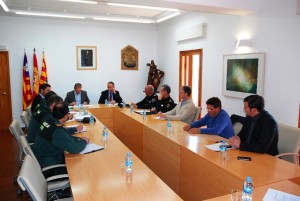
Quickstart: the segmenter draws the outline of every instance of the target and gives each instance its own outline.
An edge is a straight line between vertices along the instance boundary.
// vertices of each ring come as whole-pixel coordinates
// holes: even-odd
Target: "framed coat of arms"
[[[138,70],[138,50],[136,49],[132,46],[129,45],[127,46],[121,50],[121,70]]]

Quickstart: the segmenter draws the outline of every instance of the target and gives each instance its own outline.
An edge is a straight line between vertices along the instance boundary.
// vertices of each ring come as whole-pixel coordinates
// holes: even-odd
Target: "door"
[[[10,81],[9,60],[9,56],[8,51],[0,51],[0,113],[1,111],[0,120],[0,132],[7,131],[9,130],[9,126],[12,121],[12,107],[11,100]]]
[[[201,107],[202,91],[202,49],[198,49],[196,50],[180,51],[180,63],[179,82],[179,86],[182,86],[187,85],[191,87],[192,91],[191,98],[192,96],[193,101],[196,106]]]

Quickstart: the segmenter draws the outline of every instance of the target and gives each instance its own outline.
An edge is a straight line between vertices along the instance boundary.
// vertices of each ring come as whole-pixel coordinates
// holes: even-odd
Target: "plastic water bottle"
[[[243,201],[252,201],[253,190],[254,184],[253,186],[252,178],[248,176],[247,178],[246,176],[246,180],[245,180],[243,189],[242,198]]]
[[[94,121],[95,123],[94,118],[92,114],[90,117],[90,124],[92,131],[94,127]]]
[[[227,159],[227,150],[226,141],[224,140],[222,140],[220,147],[221,158],[225,160]]]
[[[78,105],[80,106],[80,113],[83,114],[84,114],[84,108],[83,104]]]
[[[126,155],[125,160],[125,169],[126,173],[131,173],[132,171],[132,157],[130,152],[129,151]]]
[[[172,124],[170,120],[168,120],[167,123],[167,129],[169,133],[172,129]]]
[[[146,110],[144,108],[143,113],[143,119],[146,119]]]
[[[102,133],[102,135],[103,141],[107,141],[108,136],[108,132],[107,127],[104,126]]]
[[[131,115],[132,113],[134,109],[134,108],[131,104],[130,107],[130,111]]]
[[[125,102],[123,101],[122,100],[123,106],[122,104],[122,108],[125,108],[126,106]]]
[[[106,98],[105,100],[105,104],[107,107],[108,103],[108,100]]]

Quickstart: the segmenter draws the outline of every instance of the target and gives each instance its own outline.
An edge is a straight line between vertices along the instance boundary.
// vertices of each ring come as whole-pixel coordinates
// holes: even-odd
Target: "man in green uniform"
[[[155,107],[152,108],[151,111],[156,113],[160,112],[164,113],[169,111],[173,109],[176,105],[174,102],[174,101],[170,96],[171,89],[169,85],[165,84],[166,85],[162,85],[160,89],[160,94],[158,96],[158,100]]]
[[[63,104],[59,104],[55,105],[53,109],[52,115],[53,116],[42,122],[39,133],[36,137],[35,145],[32,145],[32,149],[40,164],[43,167],[51,165],[60,164],[64,163],[64,151],[71,153],[78,153],[82,151],[86,146],[89,142],[89,138],[85,137],[81,138],[70,135],[62,125],[67,121],[69,114],[68,116],[69,108],[64,102]]]

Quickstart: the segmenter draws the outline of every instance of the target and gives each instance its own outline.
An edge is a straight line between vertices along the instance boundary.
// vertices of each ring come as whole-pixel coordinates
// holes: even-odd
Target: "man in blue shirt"
[[[187,131],[192,134],[209,134],[218,135],[220,136],[228,139],[234,136],[234,132],[229,115],[228,114],[225,110],[221,109],[222,108],[220,99],[216,97],[212,97],[206,101],[208,113],[202,118],[200,120],[184,126],[183,130]],[[203,126],[207,126],[207,128],[199,128]]]

